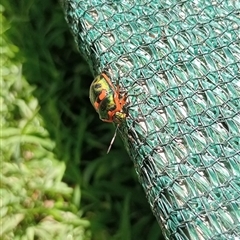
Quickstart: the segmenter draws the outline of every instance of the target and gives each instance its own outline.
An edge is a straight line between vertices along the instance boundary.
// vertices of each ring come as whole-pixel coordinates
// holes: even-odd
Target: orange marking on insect
[[[102,91],[98,97],[101,102],[107,95],[107,91],[105,89],[103,90]]]

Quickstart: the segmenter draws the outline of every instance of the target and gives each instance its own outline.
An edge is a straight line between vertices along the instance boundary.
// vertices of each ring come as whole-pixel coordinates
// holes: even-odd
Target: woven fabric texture
[[[63,4],[68,22],[80,51],[87,60],[95,76],[103,72],[107,74],[115,86],[120,85],[121,91],[127,94],[127,103],[123,109],[127,114],[126,121],[121,125],[119,130],[129,153],[152,210],[164,232],[166,239],[237,239],[240,235],[240,2],[235,0],[138,0],[111,1],[103,0],[65,0]]]

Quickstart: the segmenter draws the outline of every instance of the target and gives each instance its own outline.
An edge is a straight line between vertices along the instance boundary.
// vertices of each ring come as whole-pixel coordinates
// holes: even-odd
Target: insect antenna
[[[113,137],[108,148],[107,153],[108,154],[111,149],[113,143],[116,137],[117,131],[119,127],[120,124],[118,124],[115,130],[114,136]]]

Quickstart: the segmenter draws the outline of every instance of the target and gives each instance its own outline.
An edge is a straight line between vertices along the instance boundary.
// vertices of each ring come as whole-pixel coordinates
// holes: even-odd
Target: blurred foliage
[[[2,15],[4,9],[1,5],[1,24],[2,28],[1,37],[1,103],[1,164],[0,183],[1,203],[0,208],[1,218],[0,223],[1,229],[0,234],[0,238],[4,240],[17,239],[90,239],[89,225],[89,221],[80,218],[81,214],[77,208],[72,202],[73,189],[61,181],[65,171],[65,163],[58,161],[52,151],[54,147],[54,142],[49,138],[49,134],[45,128],[41,117],[38,112],[39,108],[38,100],[32,95],[33,89],[26,81],[22,75],[22,66],[18,58],[19,49],[9,41],[3,33],[10,27]]]
[[[142,189],[137,180],[133,165],[127,154],[119,137],[115,141],[110,153],[106,154],[107,149],[113,135],[114,129],[112,125],[100,121],[89,100],[88,91],[93,77],[85,61],[81,57],[77,50],[72,36],[64,19],[62,10],[58,2],[53,0],[47,1],[34,0],[16,1],[13,6],[8,0],[3,0],[4,15],[7,20],[4,24],[4,39],[2,49],[4,49],[3,88],[1,99],[3,103],[1,120],[3,131],[3,142],[2,153],[4,157],[4,161],[1,179],[4,203],[0,210],[7,223],[6,218],[11,218],[13,223],[5,227],[7,234],[5,239],[14,239],[10,236],[16,235],[20,239],[32,239],[33,231],[37,232],[40,239],[80,239],[89,238],[88,221],[90,221],[92,239],[100,240],[115,239],[162,239],[159,227],[153,215],[147,202]],[[72,238],[63,236],[71,231]]]

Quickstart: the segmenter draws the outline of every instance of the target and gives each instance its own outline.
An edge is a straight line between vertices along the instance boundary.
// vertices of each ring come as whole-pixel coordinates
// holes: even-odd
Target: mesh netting
[[[183,0],[142,0],[138,1],[128,0],[123,1],[91,0],[65,0],[64,5],[68,22],[81,52],[87,59],[95,75],[105,71],[115,85],[120,85],[121,89],[127,93],[127,103],[124,110],[128,115],[126,122],[120,125],[120,131],[132,160],[153,212],[163,229],[166,239],[236,239],[240,234],[240,83],[240,2],[236,0]]]

